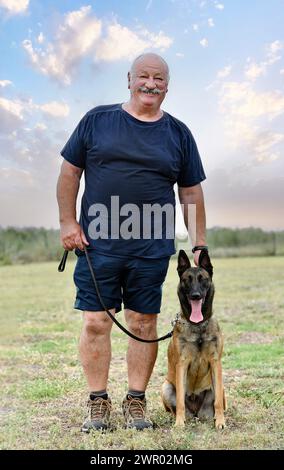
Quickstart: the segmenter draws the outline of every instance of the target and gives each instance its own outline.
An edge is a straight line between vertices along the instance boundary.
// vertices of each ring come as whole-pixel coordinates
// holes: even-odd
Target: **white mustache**
[[[151,89],[146,88],[148,87],[141,86],[143,87],[139,87],[138,90],[148,94],[158,94],[158,95],[162,94],[162,91],[157,88]]]

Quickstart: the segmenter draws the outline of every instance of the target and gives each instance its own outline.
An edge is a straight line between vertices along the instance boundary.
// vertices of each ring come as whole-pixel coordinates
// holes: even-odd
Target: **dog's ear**
[[[185,270],[191,267],[191,265],[189,259],[184,250],[180,250],[179,252],[178,259],[178,265],[177,269],[179,277],[183,274]]]
[[[213,275],[213,267],[207,250],[202,250],[199,256],[199,260],[198,262],[199,266],[206,270],[212,279]]]

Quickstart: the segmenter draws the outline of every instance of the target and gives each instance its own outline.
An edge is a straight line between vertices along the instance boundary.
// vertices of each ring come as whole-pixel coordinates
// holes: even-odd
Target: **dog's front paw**
[[[185,420],[181,418],[177,418],[175,423],[175,427],[185,427]]]
[[[221,418],[216,418],[215,421],[215,426],[216,430],[221,430],[225,428],[226,427],[225,422],[225,421],[224,417],[219,417]]]

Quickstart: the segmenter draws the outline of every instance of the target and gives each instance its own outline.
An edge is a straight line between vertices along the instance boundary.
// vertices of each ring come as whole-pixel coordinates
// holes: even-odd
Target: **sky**
[[[59,228],[55,189],[62,159],[60,152],[77,123],[87,111],[98,105],[124,102],[128,100],[127,73],[134,58],[141,53],[151,51],[162,55],[170,67],[169,91],[162,108],[185,123],[193,133],[201,155],[207,178],[203,185],[205,197],[208,228],[218,226],[237,228],[253,226],[269,230],[284,230],[284,0],[134,0],[130,1],[112,0],[78,1],[42,0],[0,0],[0,226],[43,226],[49,228]],[[176,230],[182,234],[184,227],[179,213]]]

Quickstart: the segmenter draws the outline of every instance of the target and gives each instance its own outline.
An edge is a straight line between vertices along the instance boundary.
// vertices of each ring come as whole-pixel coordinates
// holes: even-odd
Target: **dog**
[[[212,307],[214,295],[214,286],[212,281],[213,269],[207,250],[202,250],[199,257],[199,267],[192,267],[185,252],[180,249],[178,257],[178,265],[177,269],[180,280],[178,287],[178,295],[181,307],[181,311],[176,320],[172,337],[168,347],[168,371],[166,379],[162,386],[162,400],[164,407],[176,417],[175,425],[184,427],[187,416],[191,418],[196,417],[202,419],[215,418],[215,429],[223,429],[225,425],[224,412],[227,408],[222,376],[222,367],[221,360],[223,348],[223,337],[217,321],[212,315]]]

